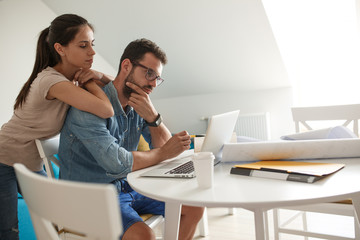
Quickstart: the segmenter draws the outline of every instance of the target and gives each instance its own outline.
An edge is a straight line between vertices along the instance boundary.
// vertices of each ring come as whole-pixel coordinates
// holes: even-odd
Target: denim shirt
[[[60,162],[60,174],[62,179],[87,182],[104,183],[109,183],[117,179],[125,178],[132,168],[133,164],[133,155],[130,151],[136,151],[139,141],[140,135],[142,134],[151,147],[151,137],[149,129],[144,119],[139,116],[130,106],[127,106],[125,113],[121,106],[118,95],[113,83],[109,83],[103,89],[112,104],[115,113],[113,117],[107,119],[103,119],[87,112],[82,111],[72,107],[69,110],[68,114],[61,132],[59,152]]]

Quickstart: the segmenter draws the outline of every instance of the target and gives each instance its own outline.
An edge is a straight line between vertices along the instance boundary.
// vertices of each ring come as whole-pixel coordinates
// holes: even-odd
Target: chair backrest
[[[49,178],[55,178],[53,169],[51,163],[52,162],[59,166],[59,162],[57,158],[53,155],[58,153],[60,136],[59,134],[51,138],[43,140],[37,139],[35,141],[38,151],[44,163],[45,167],[47,173]]]
[[[35,140],[38,151],[44,163],[47,174],[50,179],[55,179],[55,176],[53,168],[51,163],[53,162],[56,166],[60,167],[60,165],[59,161],[54,155],[58,153],[60,138],[60,134],[57,135],[51,138],[43,140],[37,139]],[[141,215],[142,218],[144,218],[144,222],[151,228],[155,228],[159,225],[161,225],[164,221],[164,219],[162,215],[151,215],[151,217],[145,217]],[[66,228],[65,232],[72,232],[67,229]],[[59,228],[63,229],[63,226],[59,226]],[[79,235],[77,234],[75,233],[75,235]],[[80,237],[77,238],[81,239]]]
[[[359,132],[358,121],[360,118],[360,104],[351,104],[349,105],[336,105],[332,106],[310,107],[296,107],[291,109],[292,111],[293,119],[295,123],[295,128],[296,132],[300,132],[300,123],[308,130],[314,129],[310,126],[308,121],[314,121],[337,120],[343,120],[345,121],[342,125],[346,127],[353,121],[353,132],[359,137]]]
[[[47,178],[34,173],[30,171],[22,164],[15,164],[14,166],[19,185],[25,200],[28,206],[38,240],[60,239],[54,227],[54,224],[63,226],[65,228],[83,234],[88,239],[114,239],[118,240],[122,231],[122,227],[119,207],[117,197],[117,192],[114,186],[109,184],[96,184],[73,182],[62,180],[56,180]]]
[[[44,163],[45,167],[47,173],[49,178],[55,178],[54,171],[51,165],[51,162],[55,163],[58,166],[60,166],[59,160],[53,154],[57,154],[59,150],[59,148],[60,134],[57,135],[51,138],[43,140],[37,139],[35,140],[36,146],[39,152],[40,156]]]

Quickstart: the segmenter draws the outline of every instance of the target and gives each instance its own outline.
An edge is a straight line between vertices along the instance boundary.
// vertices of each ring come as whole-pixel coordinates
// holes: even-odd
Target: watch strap
[[[156,117],[155,121],[151,122],[144,121],[146,122],[148,126],[154,127],[158,127],[162,122],[162,119],[160,114],[158,114],[157,119]]]

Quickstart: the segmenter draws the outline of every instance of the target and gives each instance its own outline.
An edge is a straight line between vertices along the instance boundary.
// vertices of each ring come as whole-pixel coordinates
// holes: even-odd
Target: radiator
[[[245,114],[243,114],[239,115],[235,128],[236,135],[239,136],[243,136],[264,140],[269,140],[270,138],[270,114],[267,112],[263,113]]]

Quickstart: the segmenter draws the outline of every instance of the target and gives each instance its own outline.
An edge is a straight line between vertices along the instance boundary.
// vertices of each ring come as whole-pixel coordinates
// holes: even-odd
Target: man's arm
[[[132,169],[133,158],[132,153],[122,147],[119,143],[123,139],[117,139],[112,135],[107,127],[111,120],[102,119],[92,114],[73,108],[71,108],[68,113],[67,119],[63,129],[62,134],[65,133],[74,138],[74,141],[80,140],[81,144],[75,142],[71,148],[78,147],[75,154],[79,154],[78,161],[85,161],[89,163],[82,163],[84,164],[97,164],[108,173],[120,177],[125,177]]]
[[[162,147],[153,149],[149,151],[144,152],[136,151],[132,152],[133,154],[133,164],[132,171],[138,170],[147,167],[157,164],[167,159],[175,157],[184,151],[189,149],[191,141],[190,137],[186,131],[183,131],[176,134],[167,141]]]
[[[171,137],[171,134],[163,122],[159,126],[155,127],[148,126],[151,137],[151,144],[154,149],[146,152],[141,152],[133,151],[133,171],[154,165],[170,158],[175,157],[184,151],[189,149],[191,141],[190,137],[186,131],[183,131]],[[158,116],[158,113],[152,103],[147,93],[138,86],[128,81],[126,85],[135,91],[131,94],[128,103],[146,122],[154,122]]]
[[[154,148],[158,148],[162,146],[171,138],[171,134],[167,127],[166,127],[164,123],[162,123],[157,127],[150,127],[149,125],[149,129],[151,136],[152,145]]]
[[[130,151],[122,147],[117,139],[112,136],[107,128],[107,121],[89,113],[72,108],[68,114],[68,117],[65,125],[71,129],[71,134],[74,134],[78,138],[98,164],[108,173],[124,177],[130,172],[157,164],[165,160],[176,156],[190,148],[190,136],[184,131],[176,134],[172,137],[161,147],[146,152]]]
[[[158,113],[152,103],[149,95],[145,92],[138,86],[130,82],[126,82],[127,86],[133,89],[135,92],[131,93],[128,104],[147,122],[154,122],[158,116]],[[151,140],[153,148],[158,148],[164,145],[171,137],[171,133],[162,122],[158,127],[149,127],[151,135]]]

